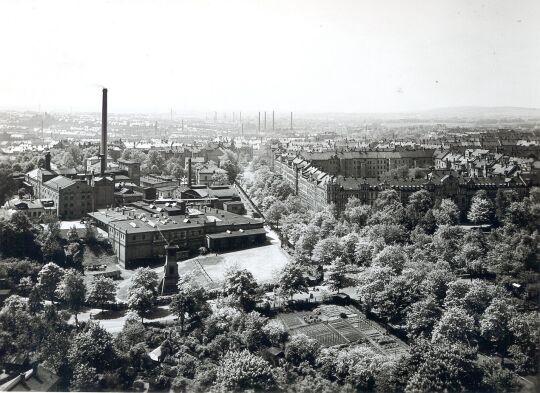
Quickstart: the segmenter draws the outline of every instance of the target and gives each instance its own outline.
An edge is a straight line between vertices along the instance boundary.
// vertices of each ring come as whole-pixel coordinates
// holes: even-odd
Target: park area
[[[353,306],[322,305],[311,311],[299,311],[279,314],[277,318],[283,323],[290,335],[303,334],[315,339],[324,347],[330,347],[340,345],[355,345],[360,344],[369,346],[378,353],[389,356],[399,356],[408,352],[408,348],[406,344],[397,338],[387,333],[385,329],[375,322],[370,320],[361,312]]]

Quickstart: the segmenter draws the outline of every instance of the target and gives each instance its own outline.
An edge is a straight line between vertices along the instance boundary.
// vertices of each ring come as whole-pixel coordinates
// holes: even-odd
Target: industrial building
[[[263,244],[266,240],[266,232],[263,226],[263,221],[249,218],[225,211],[204,206],[194,207],[187,207],[185,202],[157,201],[151,204],[140,202],[121,208],[99,210],[88,214],[94,221],[96,225],[108,233],[108,237],[119,262],[127,268],[150,264],[165,259],[165,245],[178,245],[178,258],[184,258],[197,253],[202,246],[212,251],[219,251],[249,247]],[[213,236],[220,233],[219,237]]]
[[[102,104],[102,127],[99,160],[100,160],[100,168],[99,173],[89,172],[78,174],[75,169],[52,169],[51,164],[51,157],[50,152],[46,152],[45,157],[44,167],[35,169],[25,174],[24,185],[32,196],[39,199],[44,203],[54,206],[57,216],[64,220],[78,219],[97,209],[115,206],[115,182],[128,180],[140,183],[140,163],[133,161],[119,160],[119,169],[107,169],[107,89],[103,89]]]

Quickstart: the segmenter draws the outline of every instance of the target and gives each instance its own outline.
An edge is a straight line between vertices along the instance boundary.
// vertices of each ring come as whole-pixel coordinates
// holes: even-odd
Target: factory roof
[[[205,225],[225,226],[244,225],[262,225],[262,221],[245,217],[219,209],[212,209],[204,207],[201,211],[193,208],[188,209],[188,214],[168,217],[156,217],[141,208],[136,208],[112,210],[101,210],[92,213],[88,213],[89,216],[103,223],[114,227],[128,234],[135,233],[142,233],[183,229],[201,227]]]
[[[76,182],[70,179],[63,176],[57,176],[52,179],[44,183],[46,185],[56,189],[61,189],[69,187],[75,184],[76,184]]]
[[[256,228],[254,229],[242,230],[242,229],[235,231],[231,231],[229,230],[224,232],[212,234],[207,234],[206,237],[212,239],[219,239],[236,237],[244,237],[252,235],[255,235],[266,234],[266,230],[263,228]]]

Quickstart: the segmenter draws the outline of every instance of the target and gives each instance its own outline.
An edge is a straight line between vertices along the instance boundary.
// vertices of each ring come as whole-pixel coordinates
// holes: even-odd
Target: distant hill
[[[419,117],[453,118],[475,118],[479,119],[484,118],[520,118],[525,119],[536,118],[540,118],[540,108],[510,107],[505,106],[497,107],[465,106],[461,107],[457,107],[439,108],[416,112],[415,115]]]

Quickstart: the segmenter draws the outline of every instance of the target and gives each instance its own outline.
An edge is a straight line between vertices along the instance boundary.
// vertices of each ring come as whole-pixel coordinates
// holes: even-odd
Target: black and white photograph
[[[331,393],[536,393],[540,388],[540,0],[0,0],[0,392]]]

